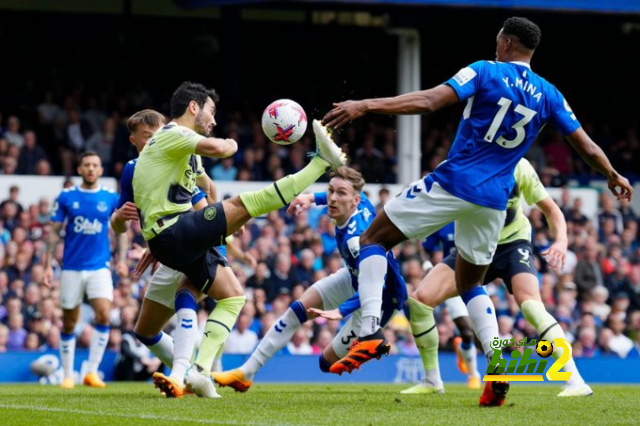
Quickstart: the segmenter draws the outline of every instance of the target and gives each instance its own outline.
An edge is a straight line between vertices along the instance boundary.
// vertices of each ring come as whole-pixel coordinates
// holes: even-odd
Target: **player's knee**
[[[325,359],[323,354],[322,353],[319,357],[319,366],[321,371],[325,373],[329,373],[330,371],[331,363],[330,363]]]

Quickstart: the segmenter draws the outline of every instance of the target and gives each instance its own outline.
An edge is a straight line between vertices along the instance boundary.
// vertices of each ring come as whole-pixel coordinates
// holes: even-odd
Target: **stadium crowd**
[[[572,344],[574,357],[591,357],[607,354],[622,357],[640,356],[640,259],[639,218],[627,204],[618,204],[604,193],[596,224],[585,216],[579,199],[571,200],[567,189],[558,201],[567,219],[570,245],[565,272],[559,275],[549,269],[537,253],[535,259],[540,271],[540,289],[545,306],[556,316]],[[250,224],[243,235],[233,241],[243,253],[249,253],[258,261],[255,270],[235,259],[230,259],[249,299],[224,349],[230,353],[250,353],[270,326],[310,284],[342,267],[336,248],[333,226],[321,208],[291,218],[278,211]],[[50,93],[31,107],[38,115],[0,117],[0,165],[3,174],[72,175],[76,154],[89,149],[100,153],[107,175],[118,177],[125,162],[134,156],[123,122],[131,111],[154,105],[150,95],[141,87],[109,105],[104,96],[84,96],[79,90],[60,100]],[[51,289],[43,286],[43,258],[51,200],[44,198],[36,205],[21,205],[19,178],[0,205],[0,351],[59,349],[61,318],[58,280]],[[219,117],[219,132],[238,141],[241,148],[237,157],[205,164],[213,180],[274,180],[300,169],[306,164],[305,154],[314,144],[310,136],[287,148],[269,142],[264,135],[257,117],[236,111]],[[364,128],[349,127],[340,138],[349,148],[353,166],[361,170],[368,182],[393,183],[396,179],[396,133],[385,125],[371,124]],[[589,176],[582,161],[576,159],[568,146],[553,133],[545,133],[528,154],[547,186],[560,186],[567,175]],[[150,275],[118,277],[114,274],[115,289],[109,347],[119,351],[124,336],[131,334]],[[525,322],[513,298],[499,282],[488,286],[498,312],[501,338],[537,337],[535,330]],[[330,342],[340,324],[317,319],[302,326],[285,350],[293,354],[319,354]],[[419,241],[401,245],[396,252],[410,291],[421,281],[427,267],[442,259],[442,252],[425,253]],[[620,172],[634,174],[633,158],[640,158],[640,141],[632,129],[619,141],[606,132],[594,133],[599,143],[610,153]],[[445,158],[456,129],[449,123],[441,126],[428,126],[423,142],[423,170],[430,171]],[[392,345],[392,353],[418,355],[406,316],[398,315],[385,332]],[[550,245],[550,230],[539,210],[529,212],[538,254]],[[451,350],[456,328],[444,309],[437,310],[441,349]],[[77,331],[79,347],[88,347],[92,331],[92,310],[85,304]],[[142,252],[143,241],[136,223],[129,232],[134,245],[129,252],[129,266],[132,271]],[[204,302],[200,317],[202,329],[213,302]],[[56,250],[56,278],[60,278],[61,244]],[[382,191],[380,208],[389,194]]]

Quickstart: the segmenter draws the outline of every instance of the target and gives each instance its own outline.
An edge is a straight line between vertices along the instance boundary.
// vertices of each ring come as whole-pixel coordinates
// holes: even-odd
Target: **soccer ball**
[[[262,127],[265,134],[271,141],[281,145],[288,145],[296,142],[304,135],[307,125],[307,117],[305,112],[301,106],[294,101],[287,99],[280,99],[270,104],[264,111],[262,117]]]
[[[549,357],[553,352],[553,345],[550,341],[544,340],[542,340],[537,342],[536,348],[536,352],[540,357],[545,358]]]

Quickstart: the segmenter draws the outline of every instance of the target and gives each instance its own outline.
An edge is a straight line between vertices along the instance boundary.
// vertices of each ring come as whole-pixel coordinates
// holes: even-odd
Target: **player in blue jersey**
[[[52,261],[54,250],[60,239],[59,234],[65,222],[64,249],[60,282],[61,307],[63,311],[63,326],[61,334],[60,350],[64,376],[61,388],[68,389],[74,388],[73,367],[74,363],[75,341],[74,329],[77,323],[83,298],[86,296],[95,312],[94,327],[91,339],[88,363],[88,372],[83,381],[85,385],[93,387],[105,387],[104,382],[97,376],[97,369],[102,359],[109,337],[109,317],[113,295],[113,285],[110,268],[111,253],[109,239],[109,217],[116,207],[117,195],[114,191],[100,186],[99,179],[103,172],[100,158],[95,152],[85,152],[80,157],[78,172],[82,178],[82,184],[65,189],[56,200],[50,216],[51,229],[47,243],[44,284],[50,286],[53,278]]]
[[[467,101],[454,142],[446,161],[439,165],[432,174],[413,183],[396,198],[390,201],[362,237],[360,287],[363,320],[357,344],[353,346],[347,356],[332,366],[332,372],[350,371],[370,359],[388,351],[390,347],[379,328],[381,294],[387,251],[407,239],[422,238],[433,233],[452,220],[456,220],[456,286],[467,306],[474,330],[488,358],[494,354],[489,342],[499,334],[493,304],[482,287],[482,280],[493,257],[504,221],[507,201],[514,185],[514,169],[545,124],[550,124],[563,134],[589,165],[606,176],[609,188],[618,199],[630,199],[633,191],[627,179],[617,173],[600,147],[593,142],[580,125],[575,115],[558,89],[533,71],[530,63],[541,36],[540,27],[525,18],[513,17],[506,20],[496,39],[496,60],[476,62],[462,69],[448,81],[433,88],[392,97],[338,103],[322,120],[327,127],[339,128],[369,112],[398,115],[403,114],[431,113],[462,101]],[[509,386],[507,382],[487,382],[480,404],[494,406],[503,405]]]
[[[145,293],[140,313],[134,331],[137,338],[144,344],[168,367],[172,369],[174,354],[174,339],[161,331],[175,312],[174,300],[180,283],[184,276],[182,273],[165,265],[161,265],[154,273]],[[126,222],[139,219],[136,206],[133,202],[133,191],[132,182],[135,169],[136,158],[126,164],[121,179],[121,190],[118,206],[111,219],[112,226],[117,233],[124,233],[128,227]],[[127,126],[130,132],[130,141],[140,153],[150,138],[164,123],[164,117],[156,111],[146,109],[133,114],[127,121]],[[215,185],[202,170],[198,178],[198,184],[191,199],[194,209],[199,210],[216,201]],[[220,336],[209,335],[205,339],[196,359],[196,363],[202,366],[207,375],[210,373],[212,361],[216,354]],[[249,253],[240,253],[231,246],[233,257],[250,264],[256,263]],[[136,268],[137,272],[144,271],[154,259],[147,253]],[[208,386],[209,394],[201,396],[217,397],[214,387]],[[221,246],[216,249],[226,258],[226,246]],[[236,280],[227,284],[237,285],[238,291],[242,291],[240,284]],[[209,346],[215,347],[216,351],[212,354]],[[200,190],[201,185],[207,193]]]
[[[347,266],[335,273],[322,279],[314,284],[305,291],[299,300],[293,302],[283,316],[276,321],[249,358],[240,368],[221,373],[211,373],[215,381],[222,386],[229,386],[244,393],[251,386],[254,376],[271,358],[285,346],[304,322],[318,315],[334,320],[352,315],[319,358],[320,370],[327,372],[332,364],[346,354],[360,327],[360,307],[357,289],[359,242],[360,235],[366,230],[375,216],[375,210],[365,195],[361,193],[364,181],[360,173],[348,167],[341,167],[332,173],[327,193],[306,194],[300,195],[291,202],[288,212],[292,213],[299,208],[308,209],[312,203],[319,205],[328,205],[328,215],[335,221],[338,249]],[[383,327],[397,310],[401,309],[407,298],[406,287],[393,254],[387,253],[387,265],[386,278],[381,306]]]
[[[457,359],[457,364],[459,371],[468,376],[468,389],[480,389],[481,385],[479,372],[477,368],[477,350],[474,342],[475,338],[472,326],[468,318],[468,313],[464,303],[460,296],[456,296],[446,299],[444,303],[447,313],[458,329],[459,335],[452,340]],[[444,257],[448,257],[455,247],[455,227],[453,222],[423,240],[422,246],[431,257],[434,264],[441,262]],[[435,393],[443,393],[444,389],[438,386],[427,389]],[[417,341],[418,348],[423,351]],[[443,256],[436,256],[438,252]],[[429,273],[428,269],[424,271]]]

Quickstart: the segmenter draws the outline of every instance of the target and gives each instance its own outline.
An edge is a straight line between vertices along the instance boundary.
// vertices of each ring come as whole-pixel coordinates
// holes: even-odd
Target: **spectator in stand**
[[[116,124],[114,118],[107,118],[102,121],[102,126],[92,135],[88,139],[86,143],[86,150],[96,152],[101,159],[104,171],[108,174],[111,173],[112,167],[112,155],[114,148],[116,133]]]
[[[316,261],[316,257],[312,250],[308,249],[303,249],[300,253],[300,262],[296,267],[294,271],[295,280],[296,284],[303,286],[306,289],[314,283],[313,279],[314,269],[314,265]],[[298,299],[294,297],[294,301]]]
[[[628,295],[629,301],[629,307],[630,311],[640,311],[640,264],[633,266],[629,277],[628,281],[623,284],[620,288],[620,290]]]
[[[223,159],[217,164],[211,168],[210,172],[211,178],[215,181],[235,181],[238,173],[238,169],[234,165],[234,157],[228,157]]]
[[[575,198],[573,202],[573,207],[574,208],[570,209],[568,217],[566,217],[567,222],[573,222],[582,225],[586,224],[589,220],[583,213],[582,211],[583,205],[582,198]]]
[[[623,334],[626,327],[624,320],[616,316],[611,316],[608,322],[609,328],[612,330],[613,334],[609,342],[609,346],[610,350],[622,358],[626,358],[628,354],[633,348],[633,341]]]
[[[584,258],[578,262],[574,275],[574,280],[578,288],[578,296],[581,301],[594,287],[604,285],[603,275],[598,257],[598,251],[595,243],[590,243],[585,248]]]
[[[382,153],[375,148],[374,136],[370,133],[365,136],[365,139],[362,148],[356,151],[355,160],[355,164],[357,168],[362,174],[366,182],[373,183],[380,183],[384,181],[385,172],[386,172]]]
[[[603,193],[601,197],[602,208],[598,216],[599,228],[602,228],[607,220],[613,221],[614,232],[619,235],[622,231],[624,227],[623,217],[621,213],[616,210],[614,200],[607,194]]]
[[[258,343],[258,337],[256,333],[249,329],[253,321],[247,314],[241,314],[238,319],[236,326],[229,335],[226,341],[224,349],[224,353],[241,354],[247,354],[251,353]]]
[[[19,118],[15,116],[10,116],[7,121],[7,129],[5,133],[4,132],[4,137],[10,145],[12,145],[20,149],[24,146],[24,137],[21,132],[20,129],[21,124]]]
[[[25,343],[27,335],[27,331],[24,327],[24,316],[20,313],[15,312],[10,314],[8,320],[9,333],[7,347],[10,350],[23,349]]]
[[[36,134],[32,131],[26,131],[24,135],[24,146],[21,148],[18,160],[17,171],[18,174],[25,174],[29,175],[35,173],[36,164],[41,160],[46,159],[46,154],[42,148],[36,143]]]
[[[283,253],[276,254],[275,263],[270,277],[268,280],[268,293],[267,291],[268,300],[272,301],[280,294],[289,294],[295,284],[295,278],[292,272],[292,268],[290,255]]]
[[[9,334],[9,330],[7,326],[3,324],[0,323],[0,353],[3,353],[8,351]]]

